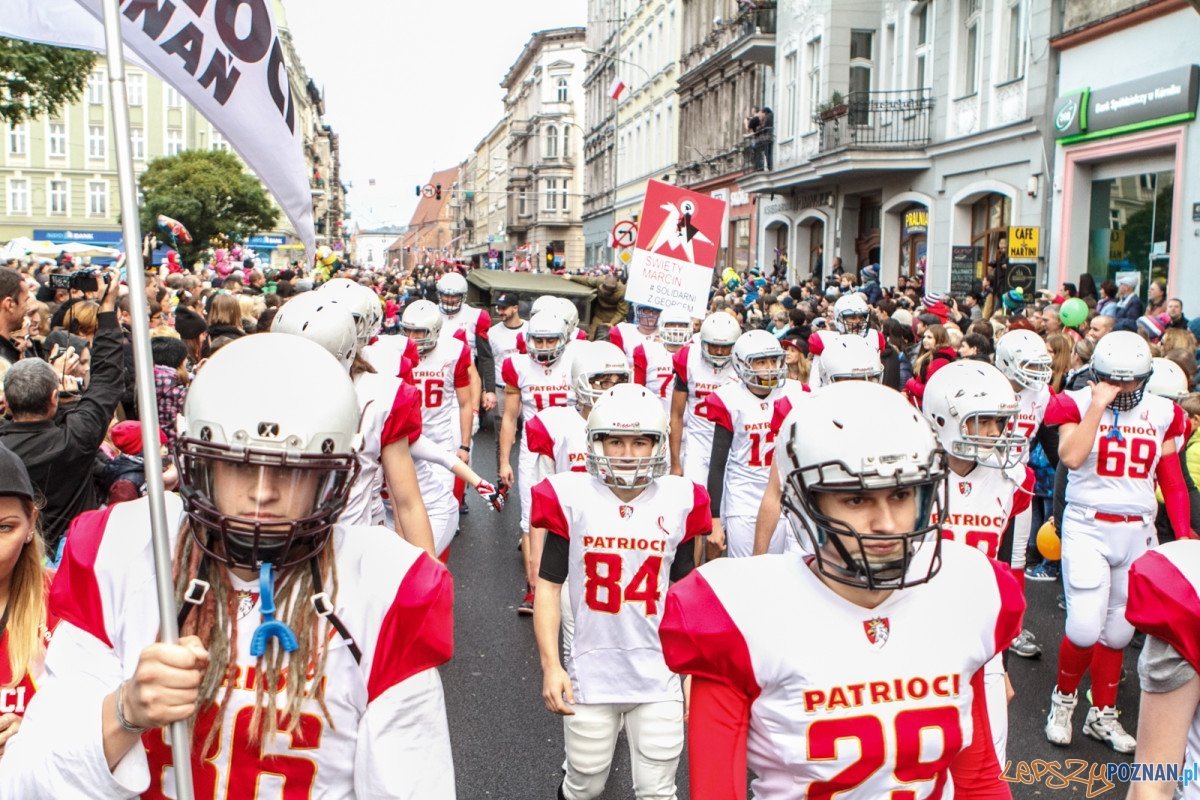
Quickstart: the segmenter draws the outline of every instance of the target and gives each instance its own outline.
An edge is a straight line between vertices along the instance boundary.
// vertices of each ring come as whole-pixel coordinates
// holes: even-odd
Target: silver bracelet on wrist
[[[124,680],[118,687],[116,694],[115,709],[117,722],[124,731],[131,733],[140,735],[149,729],[136,726],[129,722],[124,713],[123,704],[123,689],[125,682]]]

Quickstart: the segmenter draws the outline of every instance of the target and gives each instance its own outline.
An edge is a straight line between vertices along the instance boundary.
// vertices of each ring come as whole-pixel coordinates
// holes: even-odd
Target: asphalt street
[[[553,800],[562,774],[562,721],[545,709],[540,698],[541,676],[530,619],[515,614],[523,588],[522,568],[517,548],[519,510],[514,492],[511,504],[499,515],[484,507],[478,497],[471,498],[448,563],[455,578],[456,657],[443,669],[459,799]],[[1029,582],[1027,624],[1047,651],[1039,660],[1010,659],[1010,673],[1017,694],[1010,707],[1009,763],[1005,771],[1015,798],[1124,798],[1127,787],[1105,779],[1108,761],[1131,761],[1081,734],[1087,703],[1082,699],[1075,713],[1075,740],[1068,749],[1047,744],[1042,732],[1057,661],[1057,645],[1063,629],[1064,612],[1057,607],[1058,584]],[[628,752],[624,740],[620,741],[604,800],[632,798]],[[1118,700],[1127,730],[1136,733],[1136,649],[1126,655],[1127,674]],[[475,449],[477,470],[487,479],[495,478],[492,438],[482,433]],[[688,798],[686,752],[678,776],[679,799]]]

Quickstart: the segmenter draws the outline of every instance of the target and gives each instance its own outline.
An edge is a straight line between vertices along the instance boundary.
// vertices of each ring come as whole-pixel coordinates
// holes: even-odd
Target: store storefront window
[[[981,259],[976,266],[976,279],[986,278],[994,268],[1000,267],[1001,272],[1005,272],[1007,265],[1007,243],[1008,229],[1011,223],[1012,200],[1002,194],[992,193],[981,198],[972,205],[972,245],[976,247]]]
[[[737,219],[733,223],[734,267],[739,273],[749,269],[751,265],[750,230],[750,219]]]
[[[1098,284],[1115,278],[1118,273],[1135,271],[1140,273],[1140,294],[1145,299],[1149,281],[1168,280],[1174,188],[1174,174],[1170,171],[1137,174],[1092,181],[1088,270]]]
[[[925,272],[928,246],[928,230],[929,212],[925,206],[915,204],[906,209],[902,217],[899,274],[911,279]]]

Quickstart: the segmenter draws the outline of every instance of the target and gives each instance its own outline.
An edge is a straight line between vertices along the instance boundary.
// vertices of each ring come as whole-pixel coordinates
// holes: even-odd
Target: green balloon
[[[1060,319],[1065,328],[1076,328],[1082,325],[1086,321],[1088,313],[1088,307],[1084,300],[1077,298],[1071,298],[1062,304],[1060,311]]]

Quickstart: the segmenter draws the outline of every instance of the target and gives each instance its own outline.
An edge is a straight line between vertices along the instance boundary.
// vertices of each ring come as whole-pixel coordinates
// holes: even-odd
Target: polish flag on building
[[[610,97],[615,101],[619,101],[620,96],[626,88],[626,85],[619,77],[615,78],[610,86],[609,93]]]

